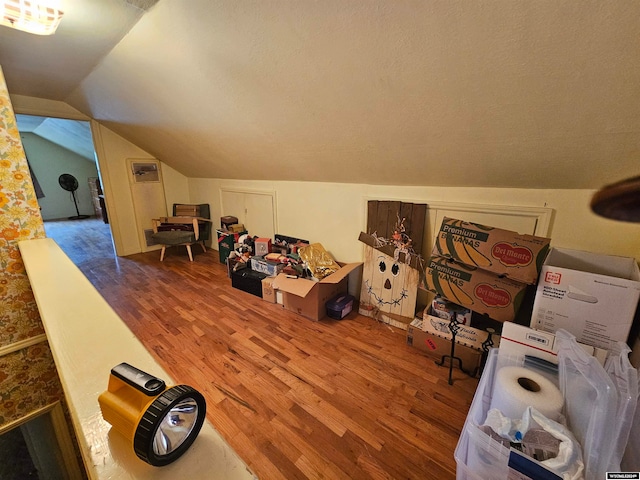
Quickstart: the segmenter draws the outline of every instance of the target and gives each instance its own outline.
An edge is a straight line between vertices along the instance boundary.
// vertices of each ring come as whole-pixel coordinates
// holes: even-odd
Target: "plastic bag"
[[[583,478],[584,466],[580,444],[566,426],[548,418],[532,407],[528,407],[524,412],[522,419],[511,419],[506,417],[497,409],[489,410],[485,424],[502,437],[507,438],[512,442],[519,443],[530,430],[537,429],[543,430],[559,441],[559,447],[557,456],[540,461],[541,464],[566,480],[578,480]]]
[[[615,430],[612,420],[616,415],[618,404],[617,390],[609,376],[597,359],[583,350],[574,336],[565,330],[561,329],[556,332],[556,339],[559,345],[558,352],[560,380],[560,388],[565,397],[564,413],[569,428],[582,446],[586,480],[600,480],[605,478],[613,450]]]
[[[320,243],[315,243],[308,246],[300,248],[299,251],[300,258],[305,262],[312,275],[316,280],[320,280],[337,271],[341,268],[324,248]]]
[[[614,445],[609,467],[609,471],[617,472],[622,471],[640,471],[640,441],[638,437],[638,430],[634,429],[636,435],[630,439],[633,424],[639,427],[640,419],[637,410],[639,392],[638,387],[638,372],[631,364],[629,360],[629,354],[631,350],[628,345],[622,342],[617,342],[613,347],[605,364],[605,370],[609,375],[617,389],[618,395],[618,406],[614,426],[615,430],[614,439]]]

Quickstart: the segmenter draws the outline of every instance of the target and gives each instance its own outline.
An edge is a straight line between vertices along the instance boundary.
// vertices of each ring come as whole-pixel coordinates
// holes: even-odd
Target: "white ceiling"
[[[11,94],[16,94],[63,101],[96,66],[99,62],[127,33],[144,13],[144,9],[156,1],[132,0],[59,0],[64,15],[60,27],[53,36],[42,36],[29,34],[6,27],[0,27],[0,61]]]
[[[32,133],[75,153],[90,161],[95,162],[93,143],[90,126],[89,122],[76,120],[52,118],[28,115],[17,114],[16,118],[18,129],[21,133]]]
[[[56,36],[35,38],[0,27],[0,58],[10,93],[62,100],[99,121],[184,174],[193,177],[370,183],[374,184],[544,188],[592,188],[640,173],[640,2],[628,0],[539,0],[534,2],[505,0],[327,0],[319,1],[279,0],[161,0],[146,12],[117,0],[68,0],[63,21]]]

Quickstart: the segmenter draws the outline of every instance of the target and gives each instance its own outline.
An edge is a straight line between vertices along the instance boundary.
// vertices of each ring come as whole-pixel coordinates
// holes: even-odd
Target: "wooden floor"
[[[434,359],[405,344],[405,332],[353,313],[341,321],[325,320],[315,323],[232,287],[224,266],[218,262],[217,251],[194,248],[194,261],[190,263],[184,247],[172,247],[161,264],[158,251],[121,258],[114,257],[107,226],[97,219],[46,223],[47,235],[55,239],[159,362],[178,382],[192,385],[206,396],[209,420],[260,479],[455,479],[455,460],[453,454],[477,381],[454,369],[454,385],[447,385],[448,368],[435,366]]]

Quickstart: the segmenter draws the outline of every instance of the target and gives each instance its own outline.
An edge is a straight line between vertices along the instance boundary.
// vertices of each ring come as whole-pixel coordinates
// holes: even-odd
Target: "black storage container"
[[[252,270],[248,268],[244,268],[237,271],[232,271],[231,276],[232,286],[239,289],[262,298],[262,280],[268,276],[266,274]]]
[[[331,318],[340,320],[349,314],[353,309],[355,298],[351,295],[344,293],[337,296],[326,302],[326,308],[327,316]]]

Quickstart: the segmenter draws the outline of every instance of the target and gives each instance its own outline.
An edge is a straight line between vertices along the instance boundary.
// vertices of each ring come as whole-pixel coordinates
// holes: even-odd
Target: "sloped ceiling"
[[[592,188],[640,173],[640,2],[631,1],[395,0],[262,0],[191,0],[187,2],[160,0],[78,84],[65,100],[189,177],[370,183],[374,184],[546,188]],[[75,38],[78,48],[91,37],[78,32]],[[7,75],[10,92],[17,88],[17,78]],[[0,48],[0,64],[4,62],[5,53]]]
[[[18,128],[21,133],[32,133],[75,153],[92,162],[95,162],[93,143],[89,122],[65,119],[60,119],[18,114],[16,117]]]
[[[6,27],[0,27],[0,64],[3,68],[10,94],[16,94],[63,101],[123,37],[156,0],[57,0],[64,15],[60,26],[54,35],[50,36],[33,35]]]

